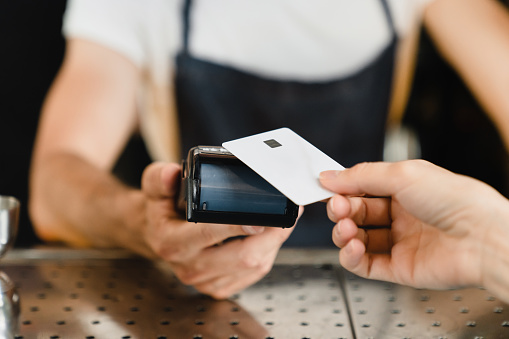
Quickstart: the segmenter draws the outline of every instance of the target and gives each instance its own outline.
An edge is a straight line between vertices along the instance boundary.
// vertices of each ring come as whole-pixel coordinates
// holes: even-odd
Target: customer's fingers
[[[379,225],[390,225],[391,221],[391,198],[385,198],[353,197],[346,197],[339,195],[335,195],[327,202],[327,212],[330,219],[335,222],[347,217],[353,219],[356,224],[360,226]]]
[[[361,240],[365,239],[363,235],[362,237],[358,234],[364,230],[359,229],[355,223],[349,218],[346,218],[341,220],[334,226],[332,234],[332,238],[334,243],[337,247],[341,248],[345,247],[348,242],[355,238],[359,238]]]
[[[351,168],[340,171],[325,171],[320,174],[320,181],[323,186],[328,189],[339,194],[354,195],[368,194],[374,196],[392,196],[420,178],[423,172],[429,174],[430,170],[441,171],[438,167],[422,160],[414,160],[392,163],[382,162],[358,164]]]
[[[358,239],[353,239],[340,251],[339,260],[341,265],[350,272],[362,277],[372,279],[390,281],[394,281],[394,275],[392,271],[390,262],[391,258],[389,254],[378,254],[366,253],[366,249],[363,243]]]
[[[368,253],[389,253],[393,245],[392,238],[392,234],[390,228],[378,228],[376,227],[368,229],[359,228],[352,220],[347,218],[340,221],[333,229],[333,240],[336,246],[343,248],[353,239],[358,239],[363,243]]]
[[[339,195],[335,195],[329,199],[327,203],[326,207],[328,218],[332,221],[337,223],[340,220],[349,217],[351,214],[351,206],[350,201],[346,197]]]
[[[391,198],[380,198],[358,197],[351,197],[348,198],[351,207],[350,216],[355,223],[360,226],[387,226],[391,224]]]

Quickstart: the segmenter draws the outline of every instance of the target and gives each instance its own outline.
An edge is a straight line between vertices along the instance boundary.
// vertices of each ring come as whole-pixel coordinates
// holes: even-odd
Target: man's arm
[[[125,186],[108,174],[136,124],[135,98],[139,80],[139,72],[135,65],[127,59],[116,53],[91,42],[79,40],[69,40],[67,47],[66,56],[62,67],[44,105],[34,151],[31,174],[31,188],[30,211],[37,233],[45,240],[62,241],[78,246],[126,246],[143,253],[149,250],[139,242],[135,225],[142,214],[143,199],[140,193]],[[120,225],[132,225],[134,235],[124,231],[119,232]]]
[[[509,90],[509,11],[502,4],[495,0],[434,0],[425,11],[424,22],[427,29],[443,56],[456,70],[462,77],[478,100],[497,125],[508,150],[509,150]]]

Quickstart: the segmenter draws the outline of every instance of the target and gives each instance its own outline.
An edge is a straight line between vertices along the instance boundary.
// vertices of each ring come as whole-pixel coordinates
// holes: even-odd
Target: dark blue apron
[[[233,68],[194,58],[189,52],[190,17],[191,1],[186,0],[183,10],[183,47],[176,60],[176,96],[181,132],[182,155],[192,147],[198,145],[221,145],[222,142],[282,127],[289,127],[334,159],[346,167],[365,161],[377,161],[382,159],[384,135],[392,83],[397,36],[386,0],[381,0],[391,33],[391,42],[372,63],[353,75],[332,81],[314,82],[283,81],[268,79]],[[306,206],[305,212],[285,246],[313,247],[334,246],[331,239],[332,222],[328,220],[323,203]]]

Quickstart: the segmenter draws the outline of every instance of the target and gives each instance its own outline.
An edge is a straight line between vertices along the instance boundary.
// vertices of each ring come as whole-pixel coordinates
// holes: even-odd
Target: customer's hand
[[[169,263],[177,277],[185,284],[192,285],[201,292],[218,299],[225,298],[256,282],[269,272],[280,247],[289,236],[293,228],[286,229],[267,227],[190,223],[182,219],[181,215],[174,209],[180,171],[180,166],[173,164],[154,163],[146,168],[142,180],[142,190],[147,196],[145,235],[145,240],[149,246],[158,256]],[[249,234],[247,237],[222,243],[227,238]]]
[[[474,179],[455,174],[424,161],[414,160],[396,163],[363,163],[340,172],[332,171],[322,172],[320,179],[324,187],[338,193],[329,200],[327,208],[330,219],[338,223],[333,230],[333,240],[340,249],[340,262],[343,267],[363,277],[389,281],[424,288],[446,288],[460,286],[483,285],[509,301],[509,258],[509,205],[507,200],[491,187]]]

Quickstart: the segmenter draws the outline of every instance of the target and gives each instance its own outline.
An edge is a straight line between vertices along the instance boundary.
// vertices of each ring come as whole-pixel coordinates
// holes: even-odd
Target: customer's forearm
[[[46,241],[62,241],[74,246],[83,247],[124,247],[148,256],[153,255],[144,243],[141,231],[143,227],[145,211],[145,199],[141,191],[132,189],[122,184],[108,173],[71,154],[59,153],[40,161],[34,163],[32,173],[30,210],[32,219],[37,232]]]

